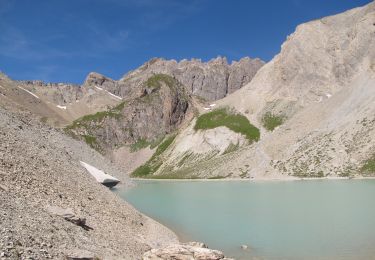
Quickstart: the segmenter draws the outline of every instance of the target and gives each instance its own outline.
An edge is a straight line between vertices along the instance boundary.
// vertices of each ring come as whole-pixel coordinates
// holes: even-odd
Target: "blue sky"
[[[220,55],[227,57],[229,61],[238,59],[244,56],[257,57],[267,61],[279,52],[282,43],[298,24],[367,4],[370,0],[272,0],[266,1],[242,0],[91,0],[0,0],[0,70],[14,79],[39,79],[47,81],[81,83],[89,72],[95,71],[113,78],[118,79],[129,70],[134,69],[153,57],[162,57],[170,59],[199,58],[205,61]]]

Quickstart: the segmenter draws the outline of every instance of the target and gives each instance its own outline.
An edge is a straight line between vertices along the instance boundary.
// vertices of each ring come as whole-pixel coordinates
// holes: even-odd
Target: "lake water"
[[[258,182],[236,181],[139,181],[137,186],[129,190],[116,190],[116,192],[142,212],[167,226],[178,234],[182,240],[204,242],[211,248],[218,249],[237,259],[375,259],[375,180],[310,180],[308,181],[278,181]],[[250,250],[243,250],[239,247],[244,244],[248,245]]]

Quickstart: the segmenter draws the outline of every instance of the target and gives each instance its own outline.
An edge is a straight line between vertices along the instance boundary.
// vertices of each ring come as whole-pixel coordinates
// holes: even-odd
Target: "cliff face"
[[[83,95],[82,91],[79,85],[62,83],[46,83],[42,81],[35,80],[31,81],[19,81],[18,83],[27,87],[36,88],[39,90],[40,95],[48,97],[51,101],[57,105],[62,105],[62,106],[66,104],[75,102],[77,100],[82,99]]]
[[[217,106],[232,107],[247,117],[256,127],[260,128],[261,136],[258,142],[221,156],[212,156],[216,149],[207,150],[198,157],[208,157],[204,165],[187,163],[186,158],[177,153],[182,145],[193,141],[194,135],[184,133],[176,138],[176,142],[164,156],[171,159],[169,163],[179,164],[177,157],[189,167],[183,171],[185,176],[225,176],[249,178],[283,178],[287,176],[308,177],[341,176],[355,176],[375,174],[375,169],[369,170],[374,161],[375,141],[375,66],[375,1],[365,6],[348,11],[341,14],[320,19],[300,25],[282,46],[281,52],[271,61],[261,68],[249,84],[221,100],[215,102]],[[199,145],[185,152],[194,163],[194,157],[189,154],[203,149],[205,145]]]
[[[141,94],[137,97],[128,101],[124,101],[110,110],[91,115],[86,116],[75,121],[65,129],[75,137],[81,138],[87,142],[93,147],[98,150],[107,152],[124,145],[130,145],[139,142],[153,142],[178,129],[184,120],[189,110],[190,102],[190,98],[187,94],[184,88],[178,81],[167,75],[163,74],[158,74],[151,77],[141,86],[139,86]]]
[[[203,62],[197,59],[177,61],[173,60],[168,60],[157,58],[152,59],[137,69],[128,73],[117,82],[98,73],[90,73],[85,80],[84,86],[88,87],[93,86],[98,86],[112,93],[125,98],[133,96],[137,91],[138,87],[150,77],[155,74],[165,74],[175,78],[183,85],[188,93],[195,95],[210,101],[220,99],[237,90],[252,80],[256,73],[265,63],[259,59],[251,59],[247,57],[229,64],[225,58],[219,57],[208,62]]]
[[[122,95],[126,94],[127,89],[137,85],[150,75],[160,73],[170,75],[175,78],[185,86],[188,93],[198,96],[210,101],[220,99],[240,88],[252,80],[255,74],[265,63],[259,59],[251,59],[247,57],[240,60],[229,65],[225,58],[219,57],[208,62],[203,62],[197,59],[177,61],[173,60],[166,60],[159,58],[152,59],[136,70],[130,72],[120,79],[119,84],[123,86],[125,92]]]
[[[202,62],[199,60],[184,60],[177,62],[174,60],[166,60],[159,58],[152,59],[137,69],[126,74],[124,77],[117,81],[95,72],[89,73],[83,84],[79,85],[63,83],[45,83],[41,81],[12,81],[4,76],[4,84],[14,86],[19,92],[26,91],[23,95],[30,96],[26,99],[30,99],[31,93],[38,97],[36,101],[46,108],[49,113],[42,112],[42,109],[37,111],[32,107],[21,100],[21,96],[17,94],[20,98],[13,95],[8,95],[12,100],[25,108],[34,112],[47,120],[51,125],[56,126],[66,125],[83,116],[106,110],[117,105],[122,102],[132,100],[143,95],[143,86],[147,83],[148,79],[157,74],[165,74],[178,81],[187,93],[204,99],[210,101],[222,98],[240,88],[251,80],[264,62],[258,59],[243,58],[239,61],[228,64],[225,58],[220,57],[207,62]]]

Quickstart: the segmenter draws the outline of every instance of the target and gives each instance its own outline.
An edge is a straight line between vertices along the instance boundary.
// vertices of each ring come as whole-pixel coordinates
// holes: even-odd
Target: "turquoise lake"
[[[375,180],[310,180],[308,181],[266,181],[262,182],[234,181],[137,181],[137,186],[128,190],[116,189],[116,193],[129,202],[137,209],[173,230],[184,241],[200,241],[206,243],[209,247],[223,251],[225,255],[241,259],[375,259]],[[242,250],[240,245],[248,245],[250,250]]]

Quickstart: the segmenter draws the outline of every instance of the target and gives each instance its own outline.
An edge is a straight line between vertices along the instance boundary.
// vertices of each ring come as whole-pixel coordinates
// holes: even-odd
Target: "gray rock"
[[[8,187],[2,184],[0,184],[0,190],[2,190],[6,192],[8,192],[9,191]]]
[[[66,220],[83,228],[86,230],[91,230],[92,228],[86,225],[86,220],[87,219],[76,216],[70,208],[65,209],[60,207],[54,206],[48,206],[47,209],[47,211],[54,215],[60,216]]]
[[[193,242],[200,246],[193,246],[185,244],[175,244],[171,245],[161,248],[156,249],[152,249],[143,255],[143,260],[219,260],[226,259],[223,253],[217,250],[214,250],[202,247],[201,246],[202,243]]]
[[[79,249],[79,250],[77,249],[70,253],[66,256],[66,260],[93,260],[97,259],[94,253],[85,250]]]

